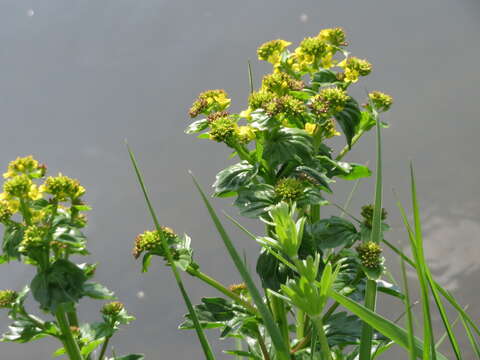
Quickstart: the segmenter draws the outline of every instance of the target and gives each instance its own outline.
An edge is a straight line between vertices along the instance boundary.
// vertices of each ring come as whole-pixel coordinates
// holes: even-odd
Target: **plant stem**
[[[193,267],[189,266],[186,270],[188,274],[197,278],[202,281],[211,286],[220,292],[238,303],[242,305],[253,314],[258,315],[258,311],[252,304],[247,301],[243,299],[237,294],[233,292],[227,288],[219,282],[213,278]]]
[[[360,351],[359,355],[361,360],[370,360],[371,356],[371,351],[373,335],[373,330],[371,326],[365,323],[363,325],[361,337],[360,342]],[[365,295],[365,307],[370,310],[375,311],[376,300],[377,286],[376,281],[368,279],[367,281]]]
[[[323,321],[321,316],[317,316],[312,318],[312,320],[314,324],[317,329],[317,332],[320,343],[321,348],[322,360],[331,360],[331,356],[330,349],[326,335],[324,329]]]
[[[108,347],[109,342],[111,338],[109,335],[108,337],[106,337],[105,341],[102,346],[102,347],[98,360],[103,360],[104,357],[107,349]]]
[[[62,334],[62,341],[70,360],[83,360],[79,347],[73,336],[64,310],[62,305],[60,305],[56,311],[55,315]]]
[[[288,326],[287,315],[285,307],[283,300],[273,295],[272,295],[270,299],[272,306],[273,314],[282,334],[286,346],[289,350],[290,346],[289,331]]]
[[[352,146],[358,141],[363,134],[364,132],[364,130],[360,130],[352,139],[351,145],[350,148],[348,145],[344,147],[336,158],[336,159],[334,160],[339,161],[351,150],[351,146]]]
[[[305,316],[305,314],[303,310],[297,309],[296,318],[296,336],[298,340],[302,339],[304,336]]]

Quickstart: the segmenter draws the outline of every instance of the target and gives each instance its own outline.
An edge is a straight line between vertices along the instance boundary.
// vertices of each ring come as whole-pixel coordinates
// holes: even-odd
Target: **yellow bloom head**
[[[240,143],[246,144],[255,139],[255,128],[252,127],[248,125],[246,126],[239,126],[237,129],[237,137]]]
[[[269,62],[275,65],[280,64],[281,56],[284,51],[291,43],[280,39],[276,39],[278,40],[273,40],[265,43],[260,46],[257,51],[258,59]]]
[[[276,73],[266,75],[262,81],[262,92],[273,93],[280,95],[286,95],[289,91],[293,90],[297,91],[303,89],[304,84],[301,80],[297,80],[291,76],[285,73],[281,72],[274,72]]]
[[[368,60],[361,59],[354,57],[350,57],[342,62],[338,65],[344,69],[345,77],[345,81],[353,83],[357,82],[360,76],[366,76],[370,74],[372,70],[372,64],[367,61]]]
[[[383,111],[388,111],[393,103],[393,99],[390,95],[383,93],[379,91],[374,91],[368,94],[370,100],[378,111],[385,112]]]
[[[321,30],[318,36],[319,39],[334,46],[343,46],[347,45],[346,40],[346,35],[343,29],[339,27],[335,28],[329,28]]]
[[[343,110],[349,98],[345,90],[338,88],[324,88],[318,95],[314,96],[311,100],[310,107],[313,113],[319,116],[326,117],[330,117]]]
[[[45,176],[46,166],[42,165],[30,155],[25,157],[19,157],[13,161],[10,162],[8,166],[7,172],[3,174],[4,178],[9,178],[13,177],[17,175],[25,174],[32,178],[37,178]]]
[[[197,98],[193,104],[189,111],[189,115],[193,118],[197,116],[202,113],[208,115],[213,112],[222,111],[226,109],[230,105],[231,101],[227,94],[224,90],[220,89],[210,90],[201,93]]]
[[[85,192],[85,188],[76,180],[63,175],[61,173],[55,177],[48,177],[45,182],[40,188],[40,191],[45,192],[52,195],[58,202],[67,201],[68,199],[73,200],[77,199],[82,196]]]

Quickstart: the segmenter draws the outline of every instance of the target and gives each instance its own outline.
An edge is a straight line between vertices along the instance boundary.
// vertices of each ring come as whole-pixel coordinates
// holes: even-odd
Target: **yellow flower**
[[[345,78],[346,82],[350,82],[353,83],[357,82],[360,76],[366,76],[371,73],[372,69],[372,64],[367,61],[368,60],[361,59],[354,57],[350,57],[337,64],[344,69]]]
[[[336,28],[329,28],[321,30],[318,36],[319,39],[328,43],[335,46],[342,46],[346,45],[346,35],[343,29],[338,27]]]
[[[292,43],[284,40],[279,39],[273,40],[265,43],[260,46],[257,51],[258,59],[272,63],[274,65],[278,65],[281,60],[281,56],[284,50]]]
[[[73,200],[78,198],[82,196],[85,192],[85,188],[81,186],[78,180],[70,178],[59,173],[57,177],[48,177],[43,185],[40,186],[40,192],[45,192],[54,196],[57,201],[65,201],[68,199]]]
[[[265,75],[262,81],[262,91],[256,94],[263,93],[274,93],[280,95],[286,95],[289,91],[294,90],[303,90],[304,84],[301,80],[297,80],[291,76],[285,73],[281,72]]]
[[[237,129],[237,136],[239,140],[242,144],[248,143],[254,139],[255,139],[255,130],[253,127],[246,125],[248,126],[239,126]]]
[[[310,105],[312,112],[319,116],[326,117],[330,117],[343,110],[349,98],[345,90],[338,88],[325,88],[316,96],[312,97]]]
[[[304,128],[307,133],[311,135],[313,135],[316,131],[318,125],[314,123],[306,123]]]
[[[19,157],[15,160],[10,162],[8,166],[7,172],[3,174],[4,179],[11,178],[17,175],[25,174],[32,178],[36,178],[41,177],[45,174],[46,166],[42,165],[30,155],[25,157]]]
[[[200,94],[195,101],[189,111],[190,116],[193,118],[197,116],[202,113],[208,115],[213,112],[225,110],[230,105],[231,101],[227,94],[224,90],[220,89],[214,90],[208,90]]]
[[[378,111],[388,111],[393,103],[393,99],[390,95],[383,93],[379,91],[374,91],[368,94],[370,100]]]

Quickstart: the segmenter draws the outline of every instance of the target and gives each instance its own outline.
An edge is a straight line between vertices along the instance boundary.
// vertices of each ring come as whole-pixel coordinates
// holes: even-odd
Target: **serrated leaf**
[[[263,157],[273,168],[279,164],[293,160],[305,162],[311,159],[313,150],[311,136],[303,130],[294,128],[281,128],[269,134],[266,140],[263,155]]]
[[[223,170],[219,172],[216,176],[216,180],[213,186],[215,190],[215,196],[221,196],[231,192],[235,192],[240,188],[248,186],[258,173],[258,167],[250,164],[246,161],[242,161]]]
[[[208,120],[206,119],[202,119],[195,121],[189,125],[185,131],[186,134],[190,134],[197,133],[201,131],[202,131],[208,127]]]
[[[276,197],[274,189],[272,186],[265,184],[260,184],[256,185],[253,185],[246,189],[241,190],[238,196],[234,203],[239,209],[242,215],[251,218],[257,218],[265,214],[269,209],[275,202],[275,197]]]
[[[114,296],[114,292],[110,290],[103,285],[95,282],[92,282],[88,283],[84,283],[83,286],[83,295],[94,299],[107,300],[113,300],[117,298]]]
[[[349,98],[349,99],[343,110],[335,115],[335,119],[337,120],[341,127],[346,137],[348,146],[351,147],[352,138],[355,135],[360,122],[361,117],[361,113],[357,102],[353,98]]]

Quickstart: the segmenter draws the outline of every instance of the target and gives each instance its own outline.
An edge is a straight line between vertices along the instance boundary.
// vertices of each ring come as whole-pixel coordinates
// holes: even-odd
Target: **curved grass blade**
[[[329,295],[335,300],[362,320],[393,341],[398,345],[408,350],[409,348],[409,343],[407,331],[389,320],[379,315],[360,304],[349,298],[334,291],[331,291]],[[417,358],[422,356],[424,344],[421,340],[416,337],[414,339],[414,344],[415,354]],[[449,360],[442,354],[435,351],[436,357],[440,360]]]
[[[276,350],[278,359],[283,360],[289,360],[290,358],[287,346],[284,342],[280,331],[267,307],[263,301],[262,297],[239,254],[235,248],[233,243],[222,224],[204,192],[195,178],[192,173],[190,173],[194,183],[200,194],[214,224],[224,244],[238,271],[246,284],[252,298],[259,311]]]
[[[251,62],[249,60],[248,62],[248,72],[249,80],[250,94],[254,92],[253,77]]]
[[[211,347],[207,339],[201,326],[196,313],[193,307],[192,303],[184,286],[179,272],[174,262],[169,248],[166,243],[166,241],[162,235],[161,227],[158,220],[156,213],[150,201],[147,190],[144,183],[142,174],[139,169],[134,155],[127,143],[127,149],[139,183],[156,229],[162,237],[162,243],[163,249],[167,257],[168,262],[186,305],[193,323],[204,353],[207,360],[215,360]]]
[[[416,360],[416,354],[414,344],[415,343],[413,321],[413,317],[411,308],[410,303],[410,297],[408,284],[408,280],[406,274],[405,265],[405,261],[401,258],[401,269],[403,284],[404,292],[405,296],[404,301],[405,304],[407,317],[406,316],[407,332],[408,336],[409,356],[410,360]]]
[[[465,319],[463,315],[461,314],[460,313],[461,320],[463,325],[466,330],[467,336],[472,347],[477,357],[477,359],[480,359],[480,348],[471,330],[469,325],[467,324]]]

